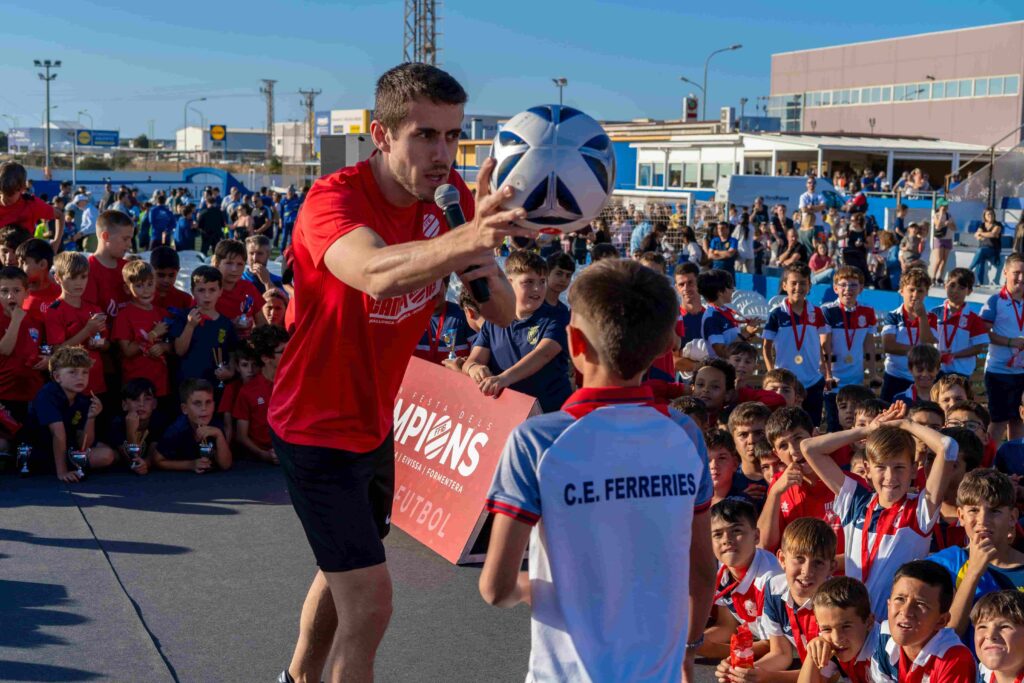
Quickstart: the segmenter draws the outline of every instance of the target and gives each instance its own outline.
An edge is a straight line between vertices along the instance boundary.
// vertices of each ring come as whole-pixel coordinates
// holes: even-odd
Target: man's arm
[[[688,642],[693,642],[700,638],[707,623],[713,602],[716,569],[711,544],[710,514],[707,509],[693,515],[689,560],[690,564],[689,579],[690,596],[688,638]]]
[[[482,597],[490,605],[501,607],[512,607],[522,602],[530,603],[530,586],[528,575],[521,571],[522,562],[529,540],[531,528],[528,524],[515,520],[503,514],[495,514],[494,521],[484,566],[479,579],[479,589]]]
[[[389,246],[369,227],[360,227],[340,237],[327,250],[323,260],[329,271],[343,282],[379,300],[413,292],[453,272],[459,273],[464,282],[485,276],[491,289],[491,301],[481,304],[481,311],[485,318],[503,326],[508,324],[514,319],[514,296],[507,281],[494,264],[492,249],[500,245],[506,237],[535,238],[535,230],[516,227],[512,222],[526,217],[524,209],[502,210],[500,204],[512,196],[513,188],[506,188],[497,194],[489,194],[489,180],[496,163],[489,158],[481,168],[478,180],[476,213],[472,221],[435,239],[398,244]],[[463,272],[472,266],[478,266],[477,271]]]

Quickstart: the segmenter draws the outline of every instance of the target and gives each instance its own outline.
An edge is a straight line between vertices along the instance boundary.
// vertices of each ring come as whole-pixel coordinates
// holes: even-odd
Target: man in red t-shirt
[[[11,161],[0,164],[0,226],[16,225],[33,234],[38,223],[62,218],[52,206],[36,197],[25,193],[28,187],[27,172],[21,164]]]
[[[491,291],[490,301],[480,304],[483,316],[504,327],[514,318],[514,297],[509,283],[493,260],[493,249],[508,237],[534,238],[536,232],[510,224],[526,215],[521,209],[502,211],[500,206],[513,192],[487,196],[494,161],[488,160],[480,170],[476,208],[462,179],[452,170],[462,123],[466,93],[449,74],[425,64],[404,64],[384,74],[378,82],[371,136],[378,151],[368,160],[319,179],[307,194],[293,231],[295,332],[280,361],[268,414],[274,449],[285,475],[291,497],[320,569],[303,606],[299,641],[290,666],[278,680],[319,680],[333,643],[336,657],[330,678],[371,680],[374,655],[390,619],[392,590],[381,539],[389,529],[394,473],[392,429],[394,402],[411,354],[429,319],[442,277],[456,271],[465,282],[484,278]],[[458,188],[468,225],[452,232],[433,200],[436,188],[447,182]]]

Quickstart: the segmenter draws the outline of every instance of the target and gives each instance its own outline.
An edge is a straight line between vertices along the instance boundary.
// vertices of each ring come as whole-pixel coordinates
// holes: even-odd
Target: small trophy
[[[130,466],[133,471],[141,465],[141,459],[140,459],[142,447],[140,443],[126,443],[125,448],[126,452],[130,460]]]
[[[200,457],[208,459],[212,461],[212,459],[214,448],[214,444],[205,440],[199,443],[199,449]]]
[[[29,475],[29,462],[33,448],[27,444],[22,444],[17,447],[17,465],[20,475],[24,477]]]
[[[94,347],[98,347],[103,344],[103,340],[102,336],[100,332],[96,332],[94,336],[90,340],[90,344]]]
[[[218,370],[224,370],[228,368],[228,363],[223,360],[223,351],[220,347],[212,349],[217,371]],[[223,379],[218,381],[217,388],[220,389],[225,389],[225,383]]]
[[[76,470],[76,474],[81,481],[84,477],[84,468],[88,463],[87,451],[83,449],[75,449],[73,448],[68,450],[68,459],[70,463]]]
[[[40,347],[40,353],[45,356],[49,356],[52,355],[53,349],[52,345],[46,344],[42,344]]]
[[[456,360],[457,358],[455,351],[456,335],[454,330],[449,329],[445,331],[442,338],[448,349],[448,360]]]
[[[238,319],[238,326],[243,328],[248,326],[248,319],[246,311],[250,309],[254,302],[252,295],[246,295],[241,308],[241,313]]]

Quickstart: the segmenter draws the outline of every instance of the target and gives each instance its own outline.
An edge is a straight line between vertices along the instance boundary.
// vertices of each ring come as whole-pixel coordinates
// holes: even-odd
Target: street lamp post
[[[708,69],[711,58],[717,54],[724,52],[736,50],[742,48],[742,44],[735,44],[728,47],[719,49],[714,51],[709,54],[705,61],[703,87],[702,90],[704,94],[704,102],[702,108],[702,120],[706,120],[707,89],[708,73]]]
[[[89,120],[89,126],[90,130],[94,128],[94,121],[92,115],[86,110],[81,110],[76,113],[79,119],[83,116],[88,116]]]
[[[195,102],[206,101],[207,97],[202,97],[189,100],[185,103],[183,113],[183,132],[182,149],[178,155],[179,165],[180,167],[181,152],[187,151],[187,131],[188,127],[187,120],[189,105]],[[200,131],[200,136],[203,134]]]
[[[559,91],[559,105],[563,105],[563,89],[567,86],[568,82],[567,78],[561,77],[559,78],[553,78],[552,80],[555,85]]]
[[[46,60],[34,60],[34,67],[45,69],[45,76],[42,72],[38,74],[39,78],[45,82],[45,102],[46,110],[44,135],[45,139],[45,172],[49,175],[51,162],[50,149],[50,82],[57,77],[56,73],[51,74],[51,69],[59,68],[62,65],[60,60],[52,61],[48,59]]]

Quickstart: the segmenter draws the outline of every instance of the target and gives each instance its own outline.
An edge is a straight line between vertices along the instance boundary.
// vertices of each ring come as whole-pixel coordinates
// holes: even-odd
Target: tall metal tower
[[[270,79],[262,79],[264,86],[260,88],[260,92],[265,96],[266,100],[267,135],[265,155],[267,164],[271,161],[274,155],[274,86],[277,81]]]
[[[439,47],[437,41],[437,22],[438,18],[436,12],[437,0],[405,0],[403,54],[403,60],[407,62],[420,62],[437,66]]]
[[[317,89],[303,90],[299,89],[298,93],[304,97],[302,103],[306,110],[307,135],[309,147],[309,159],[314,159],[315,155],[314,150],[315,136],[315,99],[323,90]]]

